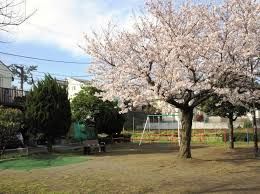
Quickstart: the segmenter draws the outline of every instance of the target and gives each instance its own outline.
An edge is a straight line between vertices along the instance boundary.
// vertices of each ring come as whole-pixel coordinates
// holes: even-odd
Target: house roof
[[[56,80],[58,84],[65,86],[69,85],[68,84],[67,80]]]
[[[81,83],[90,85],[92,83],[90,82],[92,81],[83,79],[75,78],[71,77],[70,79],[72,79],[76,81],[81,82]]]
[[[0,66],[4,67],[4,69],[8,71],[12,74],[11,70],[7,67],[9,66],[6,66],[0,59]]]

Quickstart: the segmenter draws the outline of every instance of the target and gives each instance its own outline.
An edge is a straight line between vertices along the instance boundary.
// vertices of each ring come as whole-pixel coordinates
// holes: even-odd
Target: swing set
[[[139,142],[139,146],[144,142],[145,142],[149,141],[150,143],[155,142],[176,142],[178,141],[179,146],[180,144],[180,127],[181,127],[179,118],[177,113],[173,114],[153,115],[147,115],[146,121],[143,129],[141,137]],[[176,132],[177,129],[177,134]]]

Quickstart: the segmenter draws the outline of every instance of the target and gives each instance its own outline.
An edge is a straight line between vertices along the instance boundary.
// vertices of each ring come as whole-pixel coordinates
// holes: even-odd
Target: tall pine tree
[[[58,84],[57,80],[53,78],[49,75],[45,75],[45,79],[37,83],[32,89],[27,97],[26,102],[26,114],[25,114],[27,122],[29,128],[35,132],[39,132],[44,134],[48,142],[48,151],[51,152],[52,150],[52,144],[55,138],[59,137],[66,134],[70,128],[71,122],[71,114],[70,103],[68,99],[67,88],[59,84]]]

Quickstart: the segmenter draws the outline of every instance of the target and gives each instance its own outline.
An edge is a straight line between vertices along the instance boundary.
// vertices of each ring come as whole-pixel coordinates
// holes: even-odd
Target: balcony
[[[9,88],[4,88],[0,87],[0,105],[12,107],[23,107],[23,100],[26,95],[28,92],[20,90]]]

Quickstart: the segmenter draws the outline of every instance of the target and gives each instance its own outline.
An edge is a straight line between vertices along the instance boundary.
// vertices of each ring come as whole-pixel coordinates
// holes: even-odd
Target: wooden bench
[[[84,142],[83,153],[88,155],[92,152],[105,152],[106,150],[105,143],[103,142],[99,143],[97,139],[95,140],[87,140]]]

